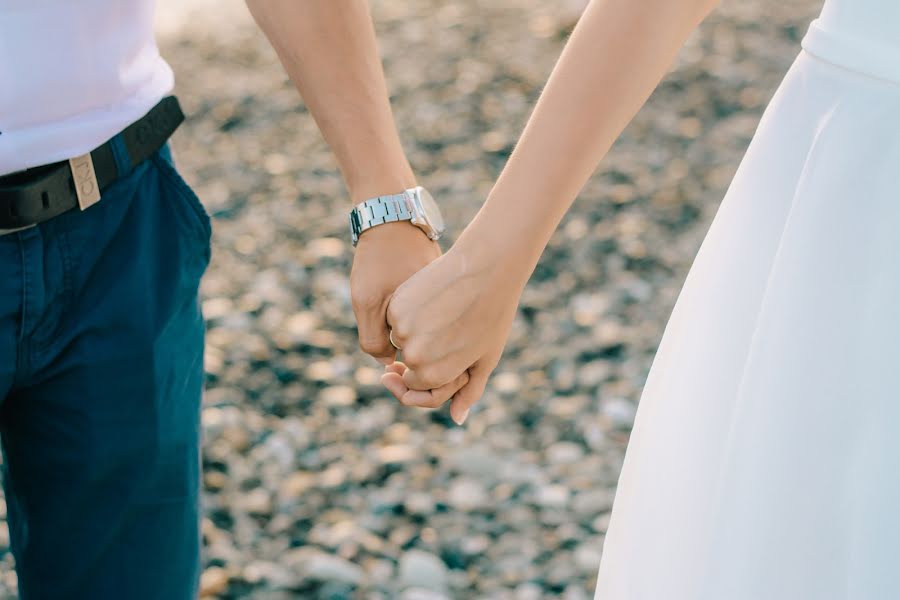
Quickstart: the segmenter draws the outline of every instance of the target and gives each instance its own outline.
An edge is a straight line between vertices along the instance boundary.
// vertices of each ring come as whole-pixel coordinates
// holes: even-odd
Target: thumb
[[[450,416],[458,425],[462,425],[466,419],[472,406],[482,397],[488,380],[492,371],[481,364],[476,364],[469,368],[469,382],[459,390],[454,396],[450,405]]]
[[[389,365],[395,361],[397,351],[391,343],[389,337],[390,333],[386,319],[386,308],[388,303],[387,299],[379,305],[366,308],[358,313],[358,331],[360,347],[366,353],[372,356],[382,364]]]

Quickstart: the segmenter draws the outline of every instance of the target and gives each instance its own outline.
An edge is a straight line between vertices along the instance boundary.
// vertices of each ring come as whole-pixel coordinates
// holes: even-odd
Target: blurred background
[[[160,0],[158,27],[162,52],[177,72],[177,92],[190,118],[174,138],[177,161],[214,218],[213,260],[202,287],[208,330],[204,426],[204,597],[226,599],[488,599],[591,598],[616,483],[642,385],[682,282],[769,98],[798,51],[801,39],[822,1],[729,0],[690,38],[673,69],[598,169],[552,241],[525,292],[508,347],[485,396],[462,429],[445,412],[402,408],[379,386],[380,366],[358,350],[347,277],[352,258],[345,219],[349,203],[333,158],[274,55],[240,1]],[[433,192],[450,223],[445,249],[478,208],[514,144],[536,98],[585,2],[579,0],[371,0],[400,134],[420,182]],[[0,597],[15,597],[16,583],[5,520],[0,525]]]

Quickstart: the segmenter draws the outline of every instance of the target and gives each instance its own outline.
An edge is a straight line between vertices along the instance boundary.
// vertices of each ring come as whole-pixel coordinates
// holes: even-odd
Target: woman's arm
[[[407,390],[434,390],[469,368],[470,382],[455,396],[450,413],[460,422],[480,395],[502,352],[521,292],[552,234],[592,171],[665,74],[685,39],[717,3],[710,0],[593,0],[577,25],[540,98],[518,144],[483,207],[450,252],[399,287],[388,309],[388,319],[404,351],[405,372],[385,375],[384,384],[405,403],[432,407],[446,400],[432,393]]]
[[[670,66],[686,38],[717,3],[710,0],[594,0],[588,7],[565,48],[527,124],[518,144],[484,205],[460,241],[479,248],[486,242],[527,277],[531,272],[553,232],[588,178],[622,131],[642,106]]]

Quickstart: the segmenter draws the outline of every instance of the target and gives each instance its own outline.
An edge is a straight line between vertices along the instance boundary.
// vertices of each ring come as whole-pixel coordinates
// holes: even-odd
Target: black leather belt
[[[47,165],[0,177],[0,229],[20,228],[39,223],[76,207],[84,209],[97,201],[105,188],[160,149],[185,118],[176,98],[171,96],[163,99],[143,117],[126,128],[119,135],[87,154],[70,160]],[[125,172],[119,172],[113,150],[113,142],[120,136],[130,158],[130,164]]]

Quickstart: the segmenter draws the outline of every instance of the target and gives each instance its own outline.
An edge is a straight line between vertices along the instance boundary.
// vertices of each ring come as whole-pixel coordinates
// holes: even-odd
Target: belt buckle
[[[97,179],[91,154],[88,153],[69,160],[69,165],[73,175],[75,190],[78,200],[79,207],[83,211],[100,200],[100,193],[99,184]]]

